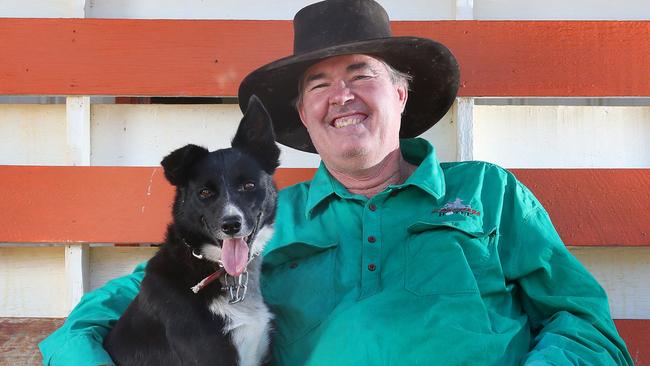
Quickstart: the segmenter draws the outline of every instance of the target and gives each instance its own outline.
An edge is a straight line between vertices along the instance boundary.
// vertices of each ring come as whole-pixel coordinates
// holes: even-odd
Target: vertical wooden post
[[[88,265],[89,259],[89,253],[88,244],[80,244],[76,245],[65,245],[65,276],[67,284],[66,301],[65,305],[68,313],[77,305],[81,298],[89,289],[89,270]]]
[[[66,97],[66,131],[68,147],[67,158],[69,164],[75,166],[90,166],[90,97]]]
[[[453,113],[452,117],[456,125],[457,147],[457,153],[456,155],[457,161],[474,160],[474,153],[473,155],[474,148],[473,137],[474,125],[473,121],[474,111],[474,98],[468,98],[460,97],[457,98],[452,111]],[[473,0],[456,0],[456,20],[470,20],[474,19],[473,6]]]
[[[474,98],[470,98],[458,97],[453,107],[453,118],[456,125],[457,147],[457,161],[465,161],[474,159],[473,150],[474,150],[473,135],[474,126],[473,122],[474,102]]]
[[[79,97],[66,97],[66,130],[68,146],[68,164],[75,166],[90,166],[90,97],[81,96]],[[89,272],[88,270],[89,244],[65,245],[65,275],[67,284],[66,299],[66,307],[68,312],[74,308],[84,294],[89,288]]]
[[[456,0],[456,20],[474,20],[473,7],[473,0]]]

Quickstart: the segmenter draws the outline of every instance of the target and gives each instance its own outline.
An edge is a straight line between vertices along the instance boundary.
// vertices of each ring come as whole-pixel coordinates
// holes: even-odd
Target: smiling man
[[[565,247],[541,204],[512,174],[495,165],[479,162],[438,163],[433,146],[425,140],[412,138],[432,127],[447,111],[456,97],[459,80],[458,64],[447,47],[434,41],[415,37],[391,37],[387,12],[372,0],[330,0],[304,7],[294,18],[294,54],[256,69],[242,81],[238,96],[243,111],[252,93],[260,97],[272,117],[278,143],[321,155],[322,163],[312,180],[287,188],[280,193],[275,235],[265,250],[261,290],[275,317],[276,332],[273,341],[273,365],[632,365],[630,356],[611,319],[605,291]],[[143,272],[140,266],[131,276],[119,279],[84,298],[63,327],[41,344],[46,364],[84,364],[111,363],[101,346],[102,338],[136,293]]]
[[[316,149],[326,165],[329,172],[351,192],[371,196],[381,191],[390,184],[401,183],[416,167],[406,162],[399,151],[399,121],[406,105],[408,94],[408,78],[381,61],[369,56],[357,54],[331,57],[311,67],[305,72],[304,80],[301,84],[297,109],[301,120],[307,129]]]
[[[311,67],[306,71],[301,95],[297,107],[301,120],[305,125],[319,154],[327,161],[335,160],[337,166],[350,171],[376,166],[389,154],[398,149],[399,129],[400,124],[394,122],[400,120],[407,100],[407,83],[395,84],[390,80],[389,71],[385,65],[372,57],[364,55],[346,55],[330,58]],[[333,146],[337,147],[336,152],[332,151]]]

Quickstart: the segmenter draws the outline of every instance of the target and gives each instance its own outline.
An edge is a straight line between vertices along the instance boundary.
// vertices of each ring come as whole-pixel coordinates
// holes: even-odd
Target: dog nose
[[[229,235],[233,235],[239,232],[241,228],[241,221],[239,217],[228,217],[226,218],[225,218],[221,227],[222,231],[226,234]]]

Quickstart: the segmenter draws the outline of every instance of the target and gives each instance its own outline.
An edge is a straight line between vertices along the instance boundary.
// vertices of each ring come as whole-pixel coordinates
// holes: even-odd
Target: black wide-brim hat
[[[302,123],[295,107],[298,91],[299,80],[309,67],[328,57],[351,54],[364,54],[382,59],[397,70],[412,75],[407,103],[401,120],[400,138],[415,137],[426,131],[443,117],[451,106],[457,94],[460,73],[456,59],[447,47],[430,39],[415,37],[392,37],[387,12],[373,0],[327,0],[304,7],[294,16],[294,54],[261,67],[251,73],[241,82],[238,95],[241,110],[245,112],[250,95],[258,95],[271,117],[277,142],[302,151],[316,152],[306,129]]]

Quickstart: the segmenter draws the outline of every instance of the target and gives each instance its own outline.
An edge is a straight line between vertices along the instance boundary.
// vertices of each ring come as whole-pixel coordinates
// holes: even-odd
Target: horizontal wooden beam
[[[169,223],[173,190],[164,178],[161,168],[147,167],[80,167],[0,166],[0,238],[0,242],[109,243],[145,243],[162,241],[166,225]],[[537,196],[547,209],[566,245],[585,246],[650,246],[650,216],[646,213],[650,204],[650,169],[526,169],[513,171]],[[283,168],[276,175],[277,186],[282,187],[308,179],[313,175],[314,169]]]
[[[0,36],[2,68],[0,75],[0,95],[91,95],[176,96],[235,96],[239,83],[248,72],[272,60],[289,55],[292,51],[291,21],[92,19],[24,19],[0,18]],[[414,35],[438,40],[450,47],[460,62],[462,76],[460,96],[559,96],[563,97],[650,96],[650,69],[646,66],[650,51],[650,21],[399,21],[392,23],[395,35]]]

